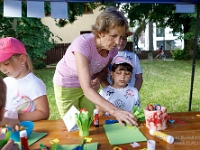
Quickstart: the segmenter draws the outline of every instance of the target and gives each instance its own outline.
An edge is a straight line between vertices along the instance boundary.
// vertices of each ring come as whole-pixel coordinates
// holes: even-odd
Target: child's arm
[[[135,83],[134,87],[138,89],[138,91],[141,89],[143,81],[143,78],[142,73],[140,74],[135,74]]]
[[[36,109],[35,111],[26,113],[19,113],[18,115],[18,119],[21,121],[27,120],[32,121],[44,120],[49,118],[49,105],[48,100],[46,95],[42,95],[44,96],[38,97],[38,98],[34,100],[34,102]]]

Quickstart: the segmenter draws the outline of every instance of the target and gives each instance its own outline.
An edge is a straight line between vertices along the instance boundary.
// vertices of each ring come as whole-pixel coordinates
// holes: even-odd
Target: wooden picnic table
[[[184,150],[200,150],[200,112],[179,112],[175,113],[167,113],[173,119],[178,119],[178,122],[171,123],[169,122],[167,123],[168,125],[167,129],[161,131],[170,135],[174,136],[175,140],[173,144],[170,144],[160,139],[149,134],[149,131],[144,122],[140,123],[138,127],[142,133],[146,136],[147,139],[156,140],[156,150],[179,150],[177,149]],[[58,138],[59,140],[59,145],[65,144],[80,144],[84,137],[80,137],[78,131],[68,132],[63,120],[43,120],[35,122],[34,131],[37,132],[46,132],[49,134],[30,146],[30,149],[40,149],[39,144],[41,143],[47,146],[51,146],[49,141]],[[107,119],[115,119],[107,116],[101,116],[100,119],[100,126],[95,128],[92,124],[90,128],[90,133],[89,137],[92,138],[92,142],[98,142],[98,150],[112,150],[115,146],[110,145],[106,135],[103,128],[104,121]],[[134,148],[129,144],[119,145],[117,146],[124,147],[128,150],[132,149],[137,150],[147,148],[147,142],[139,142],[140,146],[135,148]]]

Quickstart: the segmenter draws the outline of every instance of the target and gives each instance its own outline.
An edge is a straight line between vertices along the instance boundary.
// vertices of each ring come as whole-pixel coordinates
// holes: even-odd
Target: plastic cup
[[[147,143],[147,149],[150,150],[155,150],[156,144],[157,143],[153,140],[148,140]]]

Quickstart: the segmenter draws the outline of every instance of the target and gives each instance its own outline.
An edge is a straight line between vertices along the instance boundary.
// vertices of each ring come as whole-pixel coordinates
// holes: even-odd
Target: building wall
[[[155,39],[154,42],[156,50],[160,44],[163,44],[165,50],[172,50],[176,48],[178,48],[183,49],[184,47],[184,41],[182,41],[179,39],[178,38],[180,34],[181,33],[177,33],[177,35],[173,35],[172,30],[171,28],[167,27],[164,29],[164,33],[165,32],[164,36],[160,37],[157,37],[156,34],[156,24],[154,30],[155,31],[154,38]]]
[[[165,50],[173,50],[177,48],[183,49],[184,47],[184,40],[180,41],[182,40],[179,39],[178,38],[180,34],[178,34],[175,36],[173,35],[172,30],[171,28],[167,27],[164,30],[165,34],[164,35],[166,36],[157,37],[156,34],[156,25],[154,22],[153,27],[153,45],[154,49],[152,50],[156,51],[157,50],[159,45],[162,44],[163,44]],[[149,26],[147,23],[146,27],[145,32],[141,34],[138,44],[140,49],[145,51],[149,51]],[[133,28],[133,32],[134,32],[135,28]]]
[[[89,31],[91,30],[91,26],[95,23],[96,18],[100,13],[99,8],[96,9],[92,11],[94,12],[92,13],[83,14],[81,17],[77,17],[77,20],[72,24],[68,24],[64,27],[62,27],[62,28],[55,25],[55,23],[54,19],[50,17],[46,17],[42,19],[43,24],[47,25],[50,29],[50,31],[61,38],[62,38],[63,41],[58,41],[58,43],[71,43],[75,37],[76,38],[79,34],[80,35],[81,30],[82,31]]]

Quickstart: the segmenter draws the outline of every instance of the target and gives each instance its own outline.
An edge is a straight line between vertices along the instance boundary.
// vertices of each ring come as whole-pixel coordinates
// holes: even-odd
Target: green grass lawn
[[[168,112],[188,111],[189,103],[190,88],[191,84],[192,61],[159,61],[149,62],[141,60],[141,64],[143,69],[143,76],[144,80],[143,85],[140,91],[140,95],[142,107],[145,107],[148,103],[156,104],[158,103],[162,105],[167,107]],[[35,75],[43,80],[47,87],[47,91],[50,107],[51,114],[49,119],[58,119],[60,118],[57,107],[55,101],[52,81],[55,69],[56,68],[45,68],[47,69],[35,70]],[[193,92],[192,107],[192,111],[199,110],[200,106],[200,61],[197,59],[195,71],[194,87]]]
[[[141,98],[142,107],[144,107],[149,103],[155,104],[159,103],[162,105],[167,107],[169,113],[170,112],[188,111],[189,104],[189,100],[191,81],[192,65],[192,61],[158,61],[151,63],[147,62],[143,62],[140,64],[142,64],[144,80],[142,88],[140,92]],[[194,83],[193,93],[192,106],[192,111],[199,110],[200,106],[200,75],[199,77],[200,71],[200,61],[197,61],[195,70],[196,70],[195,74]]]

